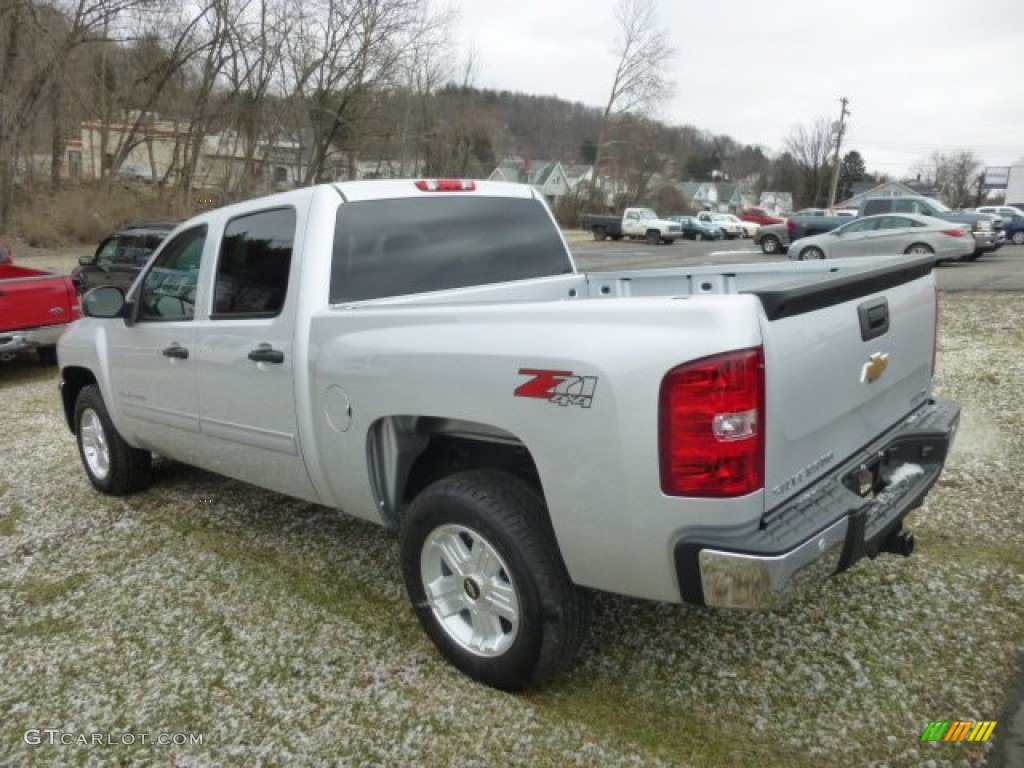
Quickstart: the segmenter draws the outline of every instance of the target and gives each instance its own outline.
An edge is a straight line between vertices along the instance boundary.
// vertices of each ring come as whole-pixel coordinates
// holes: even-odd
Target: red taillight
[[[792,241],[795,229],[795,225],[793,221],[786,219],[786,225],[787,235]]]
[[[477,188],[475,180],[451,179],[431,179],[429,180],[421,180],[415,181],[415,185],[420,191],[442,192],[465,191],[473,191]]]
[[[765,397],[763,348],[757,347],[709,357],[677,367],[667,374],[661,384],[659,411],[659,439],[661,487],[666,495],[712,497],[737,497],[761,489],[764,482],[764,405]]]
[[[941,234],[947,235],[947,236],[959,238],[960,237],[967,237],[967,232],[961,229],[948,229],[946,230],[941,230]]]

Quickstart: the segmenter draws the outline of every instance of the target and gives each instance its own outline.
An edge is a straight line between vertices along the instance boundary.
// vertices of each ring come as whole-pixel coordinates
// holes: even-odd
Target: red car
[[[750,208],[739,216],[740,220],[754,222],[762,226],[773,224],[782,223],[786,220],[781,217],[769,214],[764,208]]]
[[[73,283],[67,276],[48,270],[38,270],[15,265],[10,248],[0,242],[0,361],[10,361],[21,351],[34,349],[43,363],[56,364],[56,342],[66,326],[81,316],[78,296]]]

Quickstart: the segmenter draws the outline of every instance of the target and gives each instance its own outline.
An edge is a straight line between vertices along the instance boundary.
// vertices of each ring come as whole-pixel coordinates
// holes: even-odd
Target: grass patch
[[[81,623],[66,619],[52,617],[29,623],[15,624],[9,628],[8,636],[12,639],[24,639],[28,638],[44,640],[51,639],[59,635],[64,635],[76,632],[81,629]]]
[[[529,696],[550,718],[581,721],[609,742],[627,742],[663,760],[696,768],[727,765],[743,768],[758,768],[765,765],[786,765],[792,768],[810,768],[814,762],[789,748],[763,739],[753,732],[738,729],[724,717],[709,716],[708,711],[682,711],[661,701],[639,701],[626,682],[581,677],[580,681],[553,692],[543,691]]]
[[[187,538],[186,547],[199,547],[241,568],[268,594],[280,594],[279,599],[304,603],[386,635],[412,641],[420,637],[419,627],[411,618],[403,595],[398,599],[355,578],[351,572],[298,558],[292,553],[278,551],[257,539],[252,540],[191,516],[169,519],[166,525]]]
[[[16,535],[19,531],[19,524],[25,516],[23,508],[19,505],[14,505],[9,512],[0,518],[0,536],[8,537]],[[6,492],[7,488],[0,483],[0,495]]]
[[[30,608],[40,608],[82,588],[92,580],[92,575],[77,572],[57,581],[22,581],[17,586],[17,595]]]
[[[974,540],[955,539],[940,534],[929,536],[922,544],[919,552],[928,554],[938,559],[947,559],[971,563],[975,565],[1024,569],[1024,552],[1018,544],[1011,542],[980,543]]]

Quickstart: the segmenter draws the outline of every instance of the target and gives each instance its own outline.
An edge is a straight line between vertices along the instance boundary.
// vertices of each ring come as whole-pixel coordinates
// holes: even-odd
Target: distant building
[[[571,188],[568,177],[560,161],[535,161],[519,158],[510,158],[503,161],[487,178],[491,180],[530,184],[542,194],[550,204],[555,204],[567,195]]]
[[[683,182],[680,186],[684,199],[693,210],[709,210],[719,212],[742,210],[749,206],[751,202],[744,194],[741,186],[737,183],[714,181],[704,182]]]
[[[793,197],[791,192],[781,192],[767,191],[761,193],[759,201],[760,206],[770,213],[778,215],[778,214],[787,213],[793,210]]]
[[[845,200],[836,203],[835,208],[857,208],[863,200],[868,198],[918,196],[936,197],[937,192],[934,187],[916,182],[887,182],[880,184],[870,182],[865,190],[862,186],[864,182],[857,182],[852,188],[861,190]]]
[[[162,120],[155,117],[140,125],[136,132],[131,122],[105,124],[96,120],[82,121],[78,135],[65,143],[64,175],[69,178],[96,179],[106,176],[120,154],[124,156],[114,173],[117,177],[152,182],[176,183],[180,178],[187,151],[192,139],[188,122]],[[269,188],[288,189],[301,183],[306,170],[300,142],[292,138],[260,139],[247,159],[244,138],[234,130],[203,135],[193,179],[194,186],[224,189],[236,184],[246,173],[250,174],[249,182]]]
[[[1007,186],[1005,192],[1005,201],[1009,204],[1017,204],[1024,203],[1024,156],[1015,164],[1009,167],[1007,182]]]

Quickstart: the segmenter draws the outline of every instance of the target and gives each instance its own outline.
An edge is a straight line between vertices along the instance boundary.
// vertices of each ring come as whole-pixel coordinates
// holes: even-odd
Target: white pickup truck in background
[[[508,691],[540,684],[570,663],[586,630],[589,588],[662,601],[748,608],[774,605],[782,596],[885,551],[909,554],[914,542],[901,525],[938,479],[958,421],[958,406],[932,396],[937,297],[930,259],[904,257],[580,274],[543,199],[528,186],[442,180],[391,180],[320,185],[217,209],[183,223],[166,239],[127,294],[117,287],[98,287],[84,296],[84,315],[60,340],[61,396],[88,478],[100,492],[125,495],[148,485],[153,452],[399,530],[403,576],[412,605],[428,636],[454,665],[476,679]]]
[[[581,216],[581,228],[591,232],[595,240],[602,241],[608,238],[619,240],[625,238],[645,240],[649,245],[670,244],[683,237],[681,224],[673,220],[660,218],[653,209],[632,207],[624,210],[622,216],[586,213]]]

